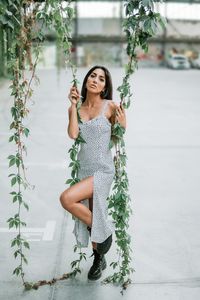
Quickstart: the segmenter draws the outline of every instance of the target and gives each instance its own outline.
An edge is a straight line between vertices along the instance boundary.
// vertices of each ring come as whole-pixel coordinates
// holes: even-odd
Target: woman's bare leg
[[[60,196],[60,201],[64,209],[68,211],[73,215],[82,221],[87,225],[91,227],[92,225],[92,212],[86,206],[81,203],[78,203],[82,200],[92,198],[93,192],[93,176],[89,176],[89,177],[83,179],[79,182],[70,187],[63,192]]]

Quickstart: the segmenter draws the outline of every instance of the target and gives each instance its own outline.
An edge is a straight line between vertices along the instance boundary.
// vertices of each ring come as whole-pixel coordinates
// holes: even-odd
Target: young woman
[[[107,199],[114,177],[115,169],[111,151],[109,148],[109,144],[111,136],[111,125],[118,121],[126,129],[126,118],[124,109],[120,106],[116,105],[112,100],[112,81],[110,73],[104,66],[95,66],[89,70],[84,79],[81,92],[81,96],[76,87],[72,87],[68,96],[71,103],[68,111],[69,117],[68,134],[70,138],[74,139],[78,138],[79,130],[86,143],[81,143],[80,150],[78,154],[78,158],[80,165],[78,176],[80,181],[67,189],[61,194],[60,199],[62,206],[75,217],[74,233],[78,244],[84,247],[88,246],[89,235],[92,243],[94,259],[93,264],[88,273],[88,279],[95,280],[101,278],[102,272],[106,267],[105,253],[109,251],[112,241],[112,234],[114,231],[114,223],[108,219],[107,209],[108,203]],[[79,111],[81,122],[77,118],[77,102],[81,100],[81,105]]]

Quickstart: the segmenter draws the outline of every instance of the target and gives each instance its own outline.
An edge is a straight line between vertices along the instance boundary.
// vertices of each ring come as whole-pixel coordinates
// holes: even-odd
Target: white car
[[[190,64],[188,59],[185,55],[179,54],[174,54],[172,55],[168,58],[167,63],[168,67],[175,69],[188,69],[190,68]]]
[[[196,58],[191,58],[190,61],[191,67],[195,68],[200,69],[200,53],[199,56]]]

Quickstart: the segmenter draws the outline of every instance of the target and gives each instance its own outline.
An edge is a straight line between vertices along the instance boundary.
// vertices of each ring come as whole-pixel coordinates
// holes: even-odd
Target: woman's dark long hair
[[[111,75],[107,68],[103,66],[96,65],[89,70],[84,79],[83,82],[81,91],[82,101],[83,102],[85,101],[87,93],[86,83],[88,78],[93,71],[98,68],[103,70],[105,74],[105,80],[106,84],[105,85],[105,91],[100,93],[100,97],[103,99],[107,99],[112,100],[113,95],[113,91]]]

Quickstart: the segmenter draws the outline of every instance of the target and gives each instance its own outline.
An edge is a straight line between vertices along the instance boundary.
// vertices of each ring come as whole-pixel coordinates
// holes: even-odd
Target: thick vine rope
[[[76,68],[72,61],[71,52],[71,27],[74,14],[74,10],[70,5],[72,1],[65,1],[68,5],[63,5],[62,1],[54,0],[47,0],[41,4],[31,0],[17,0],[11,1],[5,0],[0,6],[0,32],[2,32],[4,42],[3,47],[7,52],[6,61],[9,75],[12,81],[10,88],[14,101],[11,111],[13,120],[9,128],[15,132],[10,136],[9,141],[16,144],[16,154],[9,154],[9,167],[16,167],[16,173],[9,174],[11,181],[11,187],[16,186],[17,190],[11,192],[13,203],[19,205],[16,214],[8,219],[9,228],[15,227],[18,231],[17,235],[11,242],[11,247],[16,247],[14,257],[19,259],[19,264],[12,273],[21,277],[25,289],[37,288],[45,284],[52,284],[59,280],[63,280],[75,276],[81,272],[80,262],[87,257],[79,245],[74,245],[74,251],[79,251],[79,258],[71,263],[72,271],[59,278],[54,278],[49,281],[43,280],[33,283],[25,282],[24,263],[29,263],[23,250],[31,248],[26,239],[22,238],[21,228],[27,224],[21,220],[21,213],[22,205],[28,210],[28,204],[23,200],[22,185],[24,189],[32,187],[27,181],[23,159],[23,153],[27,150],[22,136],[28,137],[30,130],[22,123],[30,111],[27,106],[27,100],[31,98],[33,91],[32,86],[33,80],[39,81],[35,73],[40,52],[40,47],[45,38],[44,28],[54,28],[59,42],[64,52],[66,65],[70,67],[73,76],[72,85],[77,87]],[[112,194],[108,199],[110,212],[116,225],[116,241],[118,256],[118,260],[111,263],[115,270],[117,266],[119,270],[104,280],[104,283],[112,282],[119,283],[124,290],[131,281],[130,274],[134,269],[130,267],[131,259],[130,235],[128,234],[129,218],[131,214],[130,197],[128,191],[128,177],[126,171],[126,156],[124,138],[124,129],[117,122],[112,128],[110,147],[115,147],[116,151],[114,158],[116,170]],[[137,67],[137,58],[136,47],[141,47],[146,53],[148,49],[148,39],[156,34],[157,25],[165,26],[165,21],[159,14],[154,12],[154,0],[125,0],[124,4],[126,17],[123,23],[123,28],[127,38],[127,53],[129,61],[125,68],[125,73],[122,82],[118,89],[123,108],[129,108],[131,97],[129,78]],[[71,178],[66,181],[67,184],[72,185],[79,181],[78,176],[79,163],[77,157],[80,144],[84,142],[80,133],[69,151],[70,158]],[[36,41],[36,57],[33,63],[31,55],[32,41]],[[30,73],[30,78],[25,77],[25,72],[29,67]],[[78,112],[80,103],[76,106]]]

